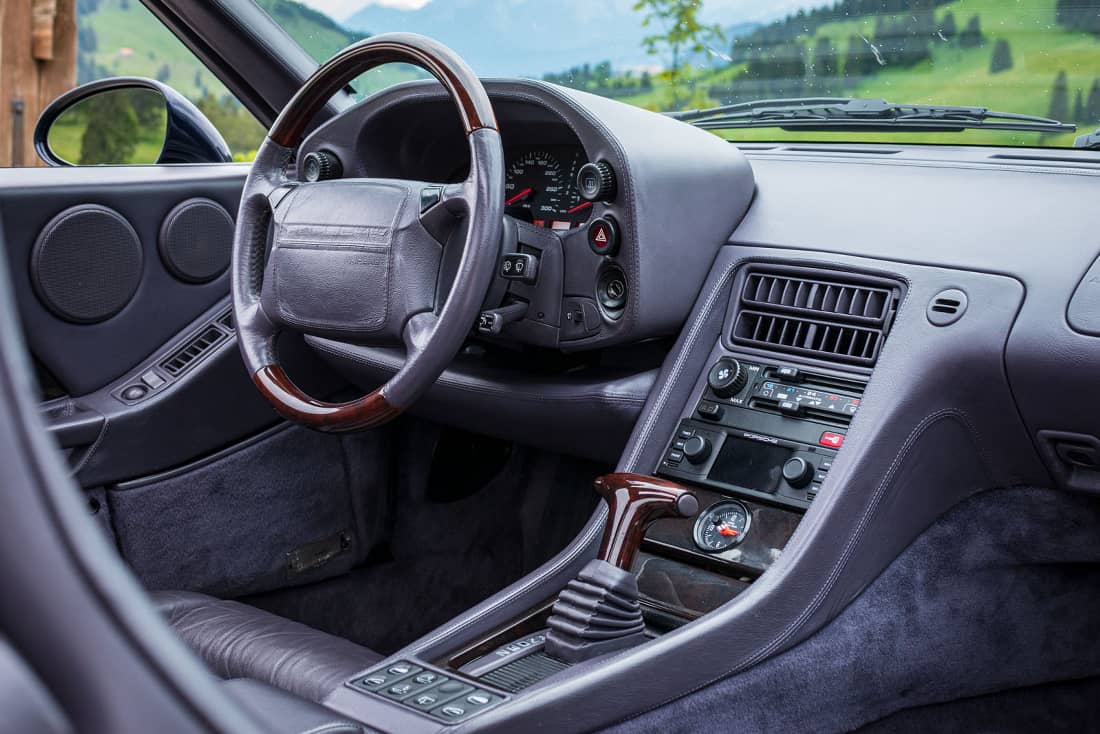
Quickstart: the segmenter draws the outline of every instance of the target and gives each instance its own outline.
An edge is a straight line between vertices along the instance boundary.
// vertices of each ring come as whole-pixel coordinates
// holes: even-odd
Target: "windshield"
[[[538,78],[663,112],[779,98],[823,97],[876,98],[899,104],[967,105],[1044,117],[1078,125],[1077,133],[971,129],[959,132],[834,130],[728,129],[715,132],[736,141],[872,141],[1071,147],[1076,136],[1100,127],[1100,0],[1020,0],[1013,2],[979,0],[841,0],[825,3],[808,0],[465,0],[304,0],[304,7],[288,0],[257,0],[313,57],[323,61],[349,39],[385,31],[412,31],[435,37],[459,52],[481,76]],[[417,74],[414,70],[383,69],[354,85],[360,95]]]

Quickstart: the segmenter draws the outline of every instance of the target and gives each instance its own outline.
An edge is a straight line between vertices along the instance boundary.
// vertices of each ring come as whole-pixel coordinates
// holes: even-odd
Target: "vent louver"
[[[736,343],[830,360],[869,366],[875,363],[886,335],[897,297],[895,289],[861,282],[857,279],[821,278],[786,272],[754,270],[747,275],[740,296],[740,307],[731,338]]]
[[[174,377],[180,375],[190,368],[208,354],[215,347],[228,338],[226,333],[212,325],[205,329],[186,344],[160,363],[160,367]]]

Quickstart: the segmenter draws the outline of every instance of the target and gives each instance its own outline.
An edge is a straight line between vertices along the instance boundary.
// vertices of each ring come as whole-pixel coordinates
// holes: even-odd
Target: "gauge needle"
[[[529,187],[518,193],[505,201],[505,205],[511,205],[523,199],[532,193],[533,189]]]
[[[724,525],[719,528],[719,534],[725,536],[731,537],[735,537],[740,534],[738,531],[728,525]]]
[[[572,214],[579,211],[592,206],[592,202],[586,201],[568,210],[566,214]]]

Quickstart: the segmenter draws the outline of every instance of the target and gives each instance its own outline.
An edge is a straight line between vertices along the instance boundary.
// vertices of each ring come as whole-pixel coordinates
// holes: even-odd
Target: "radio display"
[[[708,480],[764,492],[771,492],[777,488],[781,480],[783,466],[793,453],[792,449],[765,443],[738,438],[728,434],[708,475]]]

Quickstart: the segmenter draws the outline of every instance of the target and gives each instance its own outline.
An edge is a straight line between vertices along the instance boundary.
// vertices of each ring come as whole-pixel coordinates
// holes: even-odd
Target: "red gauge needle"
[[[518,193],[505,201],[505,205],[511,205],[521,200],[527,196],[532,193],[533,189],[529,187]]]
[[[719,528],[720,535],[731,537],[735,537],[740,534],[738,531],[728,525],[724,525]]]
[[[592,202],[586,201],[568,210],[566,214],[571,214],[592,206]]]

